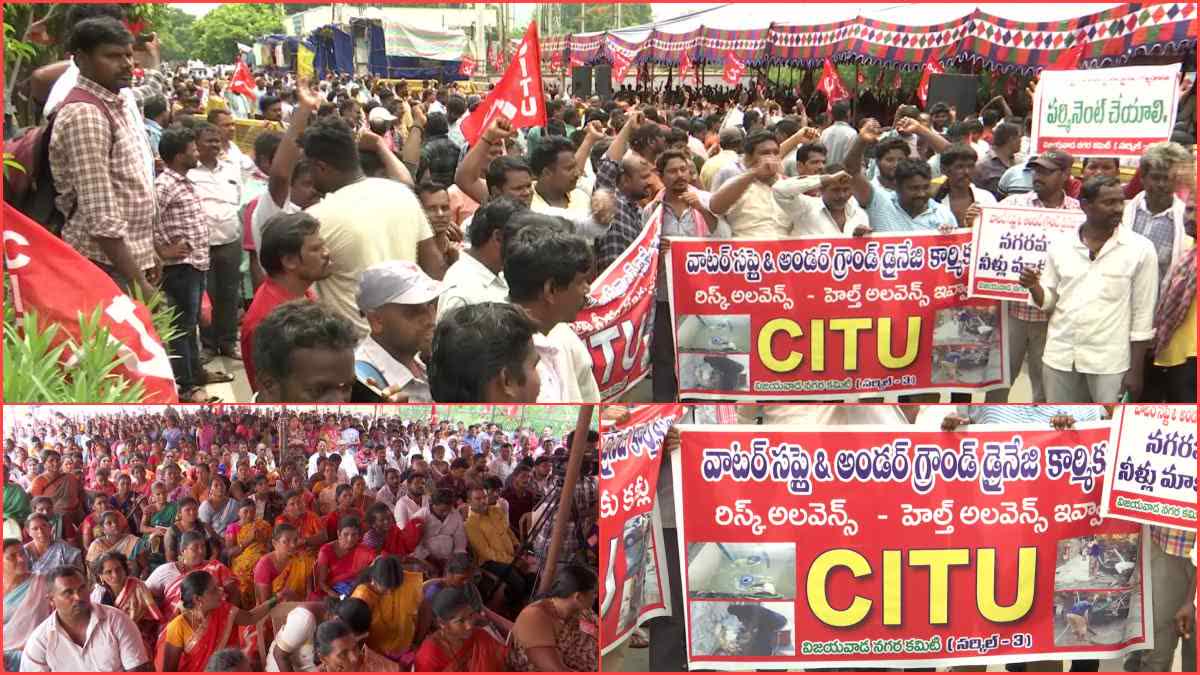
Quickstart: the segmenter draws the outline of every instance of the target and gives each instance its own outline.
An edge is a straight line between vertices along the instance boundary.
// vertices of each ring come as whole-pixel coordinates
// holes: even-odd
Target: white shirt
[[[396,499],[393,513],[398,527],[403,528],[407,525],[408,521],[420,511],[429,507],[431,497],[427,494],[423,495],[420,504],[405,494]]]
[[[406,395],[409,403],[433,403],[427,377],[423,372],[419,376],[397,360],[381,346],[372,336],[368,336],[357,347],[355,353],[355,361],[370,364],[383,376],[385,382],[379,383],[383,389],[399,385],[401,394]],[[415,356],[416,361],[423,367],[419,356]]]
[[[383,503],[394,510],[398,499],[389,486],[384,483],[383,487],[379,488],[375,494],[374,497],[377,502]]]
[[[567,323],[560,323],[553,328],[547,336],[537,331],[533,336],[533,342],[540,359],[537,369],[541,382],[541,387],[537,403],[598,403],[601,399],[592,368],[592,361],[589,350]]]
[[[845,226],[838,226],[822,197],[815,197],[803,194],[820,186],[820,176],[806,176],[779,180],[771,188],[776,201],[791,219],[791,236],[818,235],[835,237],[843,235],[851,236],[859,226],[869,226],[869,219],[865,211],[859,207],[854,197],[850,197],[845,206]]]
[[[489,471],[502,481],[507,481],[508,476],[512,473],[516,465],[516,460],[511,458],[506,463],[502,457],[498,456],[488,464]]]
[[[357,464],[354,459],[352,451],[346,449],[346,451],[336,453],[341,455],[341,465],[339,469],[339,482],[349,482],[349,479],[359,475]],[[319,453],[315,453],[309,457],[308,468],[308,477],[311,477],[317,473],[317,469],[319,457]]]
[[[443,280],[446,289],[438,300],[436,320],[440,321],[445,314],[458,307],[489,302],[507,302],[509,288],[502,274],[494,273],[473,256],[464,252],[448,269]]]
[[[149,659],[138,628],[127,614],[115,607],[93,604],[83,646],[77,645],[58,622],[57,612],[53,612],[48,618],[35,628],[25,645],[21,661],[21,672],[117,672],[128,671],[148,663]]]
[[[1050,245],[1040,283],[1045,293],[1042,310],[1050,313],[1043,363],[1056,370],[1092,374],[1121,374],[1130,368],[1131,342],[1151,340],[1154,336],[1153,316],[1157,297],[1157,256],[1154,246],[1147,238],[1119,226],[1093,261],[1079,234],[1059,238]]]
[[[215,246],[238,241],[242,238],[242,231],[238,217],[238,209],[241,202],[243,184],[241,170],[233,160],[218,160],[216,167],[211,169],[201,164],[188,171],[187,178],[193,182],[196,192],[200,199],[203,212],[209,223],[210,229],[210,245]]]
[[[463,518],[457,509],[451,509],[444,521],[438,518],[427,506],[414,515],[424,519],[425,527],[422,537],[422,541],[414,552],[415,557],[425,559],[432,556],[445,560],[455,553],[465,553],[467,549],[467,540]]]

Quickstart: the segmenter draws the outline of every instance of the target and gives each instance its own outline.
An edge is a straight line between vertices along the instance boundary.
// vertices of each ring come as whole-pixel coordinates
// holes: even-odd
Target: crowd
[[[974,404],[970,405],[855,405],[737,406],[737,423],[745,425],[784,425],[794,428],[849,426],[864,429],[879,427],[955,431],[971,425],[1028,425],[1067,431],[1077,424],[1110,419],[1113,406],[1040,404],[1017,406],[1010,405]],[[1146,524],[1141,531],[1148,541],[1149,575],[1153,590],[1151,615],[1143,618],[1146,637],[1153,636],[1153,649],[1131,652],[1120,665],[1107,664],[1107,669],[1131,672],[1172,672],[1178,651],[1182,672],[1196,671],[1196,532]],[[680,537],[677,529],[683,517],[677,512],[671,453],[680,447],[679,431],[674,427],[667,433],[654,501],[657,514],[661,516],[666,573],[663,592],[671,595],[671,614],[650,619],[615,650],[604,655],[605,671],[679,672],[687,670],[687,628],[683,611],[673,609],[687,607],[680,571]],[[1061,660],[1008,664],[1008,672],[1096,672],[1102,664],[1096,660],[1076,659],[1065,666]],[[720,423],[711,406],[686,406],[679,420],[687,425]],[[613,406],[602,408],[606,423],[622,423],[635,412],[636,406]],[[984,665],[960,665],[947,669],[954,672],[988,671]],[[646,656],[631,655],[630,648],[646,649]],[[926,667],[905,670],[934,670]],[[1086,610],[1081,618],[1086,626]]]
[[[587,347],[568,325],[585,305],[589,282],[634,241],[652,211],[663,205],[663,236],[777,238],[807,235],[847,237],[971,227],[981,206],[995,204],[1081,210],[1087,219],[1078,237],[1053,248],[1045,272],[1023,277],[1034,301],[1009,304],[1008,355],[1014,370],[1028,372],[1034,402],[1191,401],[1195,399],[1194,86],[1185,86],[1173,140],[1148,147],[1131,181],[1122,184],[1117,159],[1077,160],[1061,151],[1029,154],[1030,120],[1012,112],[1031,108],[1030,91],[995,97],[974,114],[962,114],[944,102],[888,108],[841,100],[819,112],[789,90],[703,87],[624,87],[611,100],[546,91],[547,125],[518,131],[500,115],[468,146],[461,123],[481,102],[452,84],[417,87],[345,75],[298,81],[293,74],[260,72],[253,92],[240,93],[228,82],[174,74],[160,65],[156,41],[136,41],[119,21],[120,6],[91,5],[73,8],[64,40],[74,61],[37,71],[55,120],[49,152],[64,240],[127,288],[164,293],[179,314],[169,351],[183,401],[213,401],[205,387],[234,377],[206,367],[217,355],[242,360],[254,401],[595,402],[600,396]],[[677,389],[665,275],[661,275],[653,330],[653,401],[675,400]],[[233,142],[238,117],[264,121],[249,153]],[[997,390],[988,401],[1005,402],[1010,391]],[[862,114],[877,109],[884,122]]]
[[[573,436],[524,428],[505,430],[500,424],[402,420],[395,414],[365,418],[265,408],[219,411],[112,412],[89,418],[19,419],[4,439],[4,660],[8,671],[366,671],[596,671],[596,627],[598,472],[595,432],[584,442],[583,470],[574,487],[555,569],[546,568]]]

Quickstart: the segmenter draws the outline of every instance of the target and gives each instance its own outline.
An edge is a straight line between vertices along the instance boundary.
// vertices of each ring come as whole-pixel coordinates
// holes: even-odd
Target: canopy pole
[[[569,519],[573,496],[581,471],[583,459],[587,444],[587,438],[593,415],[594,405],[585,405],[580,407],[572,441],[566,474],[564,480],[554,521],[544,569],[542,570],[537,593],[541,595],[547,593],[553,585],[561,547]]]

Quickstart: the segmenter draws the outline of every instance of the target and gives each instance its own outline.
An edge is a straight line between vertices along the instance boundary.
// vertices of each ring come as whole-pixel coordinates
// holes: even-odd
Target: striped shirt
[[[1170,555],[1187,558],[1191,556],[1196,543],[1196,532],[1156,526],[1150,526],[1150,537],[1166,553]]]
[[[1048,314],[1025,302],[1006,302],[1009,306],[1011,316],[1027,322],[1046,322],[1049,318]],[[1000,206],[1008,206],[1028,208],[1049,208],[1040,199],[1035,191],[1011,194],[1000,202]],[[1064,193],[1062,205],[1058,208],[1080,210],[1080,204],[1078,200]]]
[[[209,246],[210,232],[194,184],[186,177],[168,167],[155,180],[156,195],[160,210],[158,221],[154,229],[154,241],[159,246],[166,246],[178,240],[186,240],[191,246],[191,250],[182,258],[163,261],[165,265],[188,264],[201,271],[209,270]]]
[[[937,202],[929,199],[922,212],[915,217],[909,214],[900,204],[899,195],[892,191],[883,192],[873,189],[871,200],[865,207],[873,232],[878,234],[929,231],[937,231],[940,225],[949,221],[953,225],[953,218],[947,221]]]
[[[1159,279],[1165,279],[1171,264],[1174,250],[1176,233],[1175,218],[1175,208],[1169,208],[1157,214],[1152,214],[1147,207],[1145,193],[1141,194],[1134,208],[1132,226],[1133,231],[1146,237],[1154,246],[1157,254]]]
[[[969,419],[971,424],[1001,424],[1006,425],[1029,424],[1049,424],[1054,417],[1061,415],[1071,416],[1078,422],[1099,421],[1104,419],[1104,408],[1098,405],[1063,405],[1030,404],[1026,405],[981,405],[961,406],[958,413]]]

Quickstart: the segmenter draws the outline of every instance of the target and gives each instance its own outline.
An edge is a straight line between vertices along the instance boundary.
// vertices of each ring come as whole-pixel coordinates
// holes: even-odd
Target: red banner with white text
[[[648,375],[650,368],[650,352],[655,304],[655,290],[658,277],[662,209],[661,204],[646,224],[638,238],[593,281],[589,294],[589,305],[579,313],[572,327],[588,347],[593,360],[593,370],[603,401],[616,400]]]
[[[1068,659],[1107,659],[1150,644],[1148,549],[1137,524],[1098,517],[1109,430],[1104,422],[1061,431],[1029,426],[977,426],[956,433],[875,426],[823,427],[681,426],[681,449],[672,454],[690,669],[913,668]]]
[[[641,405],[632,410],[630,416],[611,427],[602,428],[601,442],[600,551],[601,586],[600,593],[602,654],[620,645],[637,626],[650,619],[672,613],[661,520],[658,516],[655,501],[665,436],[682,414],[682,405]]]
[[[966,230],[945,234],[881,235],[863,238],[806,238],[771,240],[671,238],[669,278],[680,396],[685,399],[765,400],[852,399],[864,396],[982,391],[1008,385],[1004,335],[1007,322],[998,302],[966,298],[971,236]]]

